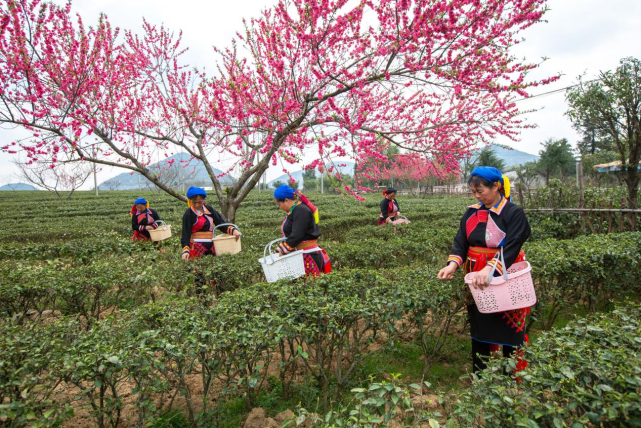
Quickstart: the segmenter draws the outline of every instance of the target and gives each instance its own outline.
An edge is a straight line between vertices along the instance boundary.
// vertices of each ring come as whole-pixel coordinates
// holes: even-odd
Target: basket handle
[[[409,221],[409,220],[406,216],[402,215],[397,216],[401,218]]]
[[[507,270],[508,270],[505,264],[503,251],[503,247],[501,247],[500,250],[500,260],[502,264],[503,268],[503,277],[506,282],[508,279],[508,274]],[[493,277],[499,263],[495,263],[488,277],[488,284],[491,284]],[[497,254],[498,255],[493,258],[495,258],[499,255]]]
[[[166,223],[164,221],[160,220],[156,220],[155,223],[159,225],[166,225]]]
[[[262,258],[266,259],[268,249],[269,247],[269,252],[271,256],[272,263],[274,262],[274,258],[271,250],[272,245],[278,242],[281,242],[286,240],[288,238],[282,237],[284,238],[279,238],[272,241],[265,246],[264,251],[264,257]]]
[[[242,236],[242,234],[239,229],[235,224],[229,223],[222,223],[220,224],[215,226],[214,229],[214,233],[215,235],[215,230],[220,227],[225,226],[232,226],[236,228],[239,232]]]

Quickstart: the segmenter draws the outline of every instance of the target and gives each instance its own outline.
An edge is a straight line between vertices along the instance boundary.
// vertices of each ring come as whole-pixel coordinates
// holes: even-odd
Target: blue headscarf
[[[473,170],[471,175],[472,177],[477,176],[481,177],[492,183],[500,182],[502,185],[504,182],[503,175],[497,168],[491,167],[482,166],[478,166]]]
[[[295,191],[289,186],[285,184],[281,184],[274,192],[274,198],[278,200],[291,199],[293,199]]]
[[[134,214],[139,212],[138,211],[137,206],[138,204],[142,204],[146,206],[146,209],[143,211],[146,212],[148,210],[149,206],[148,201],[143,198],[139,198],[135,200],[133,205],[130,211],[130,217],[133,217]]]
[[[201,196],[206,199],[207,195],[207,194],[203,188],[195,187],[196,186],[191,186],[188,190],[186,194],[187,198],[191,199],[192,198],[196,196]]]

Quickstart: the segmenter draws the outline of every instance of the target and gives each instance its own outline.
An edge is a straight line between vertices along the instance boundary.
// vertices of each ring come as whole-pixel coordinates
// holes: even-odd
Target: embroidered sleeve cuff
[[[186,253],[190,252],[190,248],[189,246],[185,246],[184,248],[183,246],[182,253]]]
[[[287,254],[295,250],[296,249],[290,246],[285,242],[283,242],[279,244],[279,248],[283,254]]]
[[[493,259],[487,263],[488,266],[492,266],[493,268],[496,264],[496,272],[500,274],[501,276],[503,273],[503,267],[500,261],[495,259]]]
[[[145,227],[146,226],[143,225],[139,226],[139,230],[142,231],[146,230],[145,229]]]
[[[155,221],[151,226],[155,229],[157,229],[159,226]]]
[[[447,263],[452,262],[456,263],[459,267],[462,265],[463,261],[461,257],[456,255],[449,255]]]
[[[234,230],[236,229],[232,226],[228,226],[227,229],[226,233],[229,235],[232,235]]]

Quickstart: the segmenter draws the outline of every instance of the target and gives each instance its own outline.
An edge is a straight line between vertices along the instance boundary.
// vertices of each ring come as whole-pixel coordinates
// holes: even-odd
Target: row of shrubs
[[[327,403],[333,388],[344,389],[362,359],[400,334],[411,333],[423,348],[426,371],[441,357],[454,330],[460,330],[464,317],[464,291],[460,281],[442,282],[436,279],[437,268],[412,264],[409,268],[349,269],[349,263],[333,274],[314,281],[285,281],[274,284],[260,283],[260,274],[231,282],[243,271],[242,258],[221,257],[185,265],[162,258],[168,255],[146,253],[145,257],[132,257],[127,261],[100,260],[90,264],[68,267],[57,265],[16,265],[5,269],[0,296],[4,318],[0,335],[8,339],[0,357],[1,365],[3,416],[20,426],[34,419],[52,425],[68,415],[71,401],[80,400],[89,406],[98,426],[118,426],[124,405],[136,406],[140,424],[151,422],[170,410],[175,397],[184,397],[191,423],[217,417],[212,403],[243,394],[250,403],[272,367],[276,367],[285,390],[301,376],[315,380]],[[539,300],[533,318],[547,327],[563,311],[580,304],[593,311],[601,301],[640,294],[635,274],[641,255],[641,233],[586,237],[565,241],[550,240],[527,244],[526,255],[533,265]],[[230,287],[212,306],[211,291],[201,287],[213,278],[217,287]],[[31,322],[53,306],[66,316],[49,322]],[[197,375],[201,378],[202,393],[195,397],[185,379]],[[61,402],[54,392],[63,385],[74,392],[69,400]],[[122,395],[123,388],[135,382],[136,386],[126,398]],[[161,259],[152,264],[152,256]],[[364,263],[356,257],[354,264]]]
[[[406,205],[416,209],[415,222],[397,228],[373,226],[374,219],[363,215],[363,207],[353,208],[336,197],[320,200],[343,207],[323,217],[323,246],[329,251],[336,272],[319,280],[265,284],[257,258],[262,256],[263,244],[278,236],[278,219],[283,215],[262,200],[249,201],[263,207],[244,230],[243,253],[234,256],[207,258],[186,263],[177,258],[177,239],[163,243],[166,253],[158,253],[151,245],[129,242],[126,224],[120,232],[94,232],[78,227],[64,228],[62,220],[47,228],[40,243],[18,242],[0,248],[0,337],[7,338],[8,347],[0,349],[0,421],[11,426],[56,426],[80,406],[88,407],[93,426],[120,426],[128,416],[127,424],[150,425],[175,408],[185,408],[190,425],[216,423],[221,402],[243,395],[250,404],[270,373],[276,372],[286,394],[299,379],[312,379],[321,390],[326,405],[333,392],[347,388],[361,360],[400,335],[410,335],[422,345],[426,372],[443,354],[454,330],[461,330],[465,319],[462,281],[439,282],[435,274],[444,261],[461,213],[439,200],[422,207],[415,200]],[[581,237],[573,240],[537,239],[526,245],[527,258],[532,262],[539,300],[532,319],[547,329],[559,315],[580,304],[591,312],[608,300],[638,295],[640,289],[634,277],[641,255],[641,234],[627,234]],[[531,220],[536,230],[562,230],[562,220],[540,225]],[[367,209],[376,209],[377,201],[368,201]],[[193,390],[194,378],[198,378],[198,391]],[[108,225],[117,225],[118,219],[110,219]]]
[[[641,305],[626,303],[610,313],[575,319],[566,326],[543,334],[525,349],[524,358],[529,361],[528,367],[520,372],[517,381],[511,374],[517,362],[512,359],[490,361],[486,370],[473,378],[474,387],[455,394],[424,396],[425,385],[402,385],[396,379],[372,383],[365,388],[353,388],[349,403],[321,417],[300,408],[286,426],[291,427],[302,426],[318,428],[345,428],[394,426],[417,427],[486,428],[527,427],[531,428],[637,427],[641,425]]]
[[[61,205],[59,201],[38,202],[38,215],[42,220],[35,231],[33,222],[25,222],[22,209],[29,200],[8,200],[0,206],[0,217],[11,226],[0,230],[0,242],[9,248],[0,253],[2,259],[10,258],[33,257],[28,250],[18,251],[21,246],[35,246],[43,249],[41,254],[54,257],[69,257],[71,253],[63,250],[70,241],[85,242],[90,246],[99,241],[105,242],[114,239],[130,239],[132,231],[130,227],[128,194],[113,193],[103,196],[99,199],[84,197],[71,204]],[[324,240],[342,240],[344,234],[354,228],[375,229],[379,207],[379,196],[370,195],[365,202],[358,202],[351,198],[334,195],[314,195],[313,199],[320,211]],[[401,198],[402,211],[412,220],[421,222],[423,228],[430,229],[446,227],[455,230],[465,209],[474,200],[465,198],[454,198],[406,199]],[[236,222],[249,237],[266,229],[276,235],[284,214],[273,205],[272,200],[263,195],[251,195],[243,204],[237,215]],[[551,217],[547,215],[531,214],[530,221],[534,230],[533,239],[548,238],[568,238],[578,235],[578,222],[569,215],[558,215]],[[175,235],[180,233],[182,217],[186,206],[165,195],[149,196],[156,202],[153,206],[167,223],[172,225]],[[55,252],[55,244],[64,248],[60,251]],[[365,232],[367,237],[372,232]],[[170,240],[177,242],[177,237]],[[216,208],[218,203],[212,201]]]
[[[152,424],[174,408],[179,399],[190,424],[216,423],[218,405],[231,397],[244,396],[250,406],[269,373],[277,372],[286,396],[294,381],[311,378],[321,391],[323,404],[327,409],[333,392],[347,387],[365,357],[418,322],[422,328],[418,334],[428,334],[439,326],[425,322],[426,314],[435,314],[456,299],[457,286],[434,280],[435,270],[426,270],[420,274],[421,284],[388,279],[370,270],[345,270],[311,281],[286,281],[273,284],[260,283],[222,295],[215,305],[207,306],[197,299],[166,300],[116,312],[87,326],[83,318],[65,317],[52,322],[21,324],[0,322],[0,332],[5,344],[0,351],[0,401],[0,418],[12,426],[54,426],[69,416],[72,403],[85,405],[97,427],[121,426],[124,412],[136,414],[136,426]],[[64,396],[56,393],[61,390],[67,391]]]
[[[187,422],[193,426],[219,424],[221,404],[233,397],[244,396],[250,407],[270,373],[278,373],[285,394],[300,379],[313,379],[322,391],[325,405],[334,394],[349,386],[361,360],[408,331],[431,338],[427,343],[434,345],[438,337],[447,338],[444,319],[461,316],[451,304],[459,294],[454,285],[433,281],[419,287],[402,280],[391,281],[369,271],[346,271],[314,281],[257,285],[224,295],[214,307],[204,308],[196,299],[170,300],[116,313],[86,329],[80,320],[68,317],[51,323],[35,323],[24,327],[9,323],[0,323],[3,345],[0,349],[0,420],[8,426],[57,426],[84,406],[94,426],[153,425],[177,407],[185,410]],[[525,351],[524,358],[531,364],[514,379],[512,373],[516,360],[489,361],[488,369],[474,380],[474,387],[442,400],[447,421],[439,413],[415,414],[419,421],[426,417],[451,427],[524,427],[641,426],[641,321],[641,307],[634,303],[611,312],[577,320],[564,328],[541,334]],[[384,426],[398,411],[399,398],[415,398],[425,387],[403,392],[398,385],[386,384],[355,391],[359,413],[342,413],[340,408],[315,426]],[[414,274],[413,279],[427,280],[435,271]]]
[[[191,297],[199,294],[198,284],[205,284],[217,295],[264,281],[262,269],[257,259],[262,256],[262,247],[245,242],[245,251],[237,255],[195,260],[185,263],[170,251],[161,254],[146,244],[122,243],[127,252],[121,252],[114,245],[113,254],[97,257],[85,246],[86,253],[78,253],[76,260],[61,259],[42,262],[7,260],[0,266],[0,314],[6,318],[27,319],[26,315],[37,316],[46,310],[59,312],[65,315],[79,315],[87,319],[99,319],[108,308],[126,308],[155,301],[166,296]],[[582,305],[591,312],[609,300],[637,293],[640,287],[636,277],[641,259],[641,232],[580,237],[572,240],[550,239],[525,243],[526,258],[532,263],[539,301],[533,318],[548,329],[559,315],[573,306]],[[375,228],[372,238],[355,239],[362,230],[349,231],[345,242],[328,242],[325,246],[331,257],[334,269],[379,269],[384,273],[393,270],[403,276],[421,266],[433,266],[436,270],[443,264],[450,240],[446,230],[429,230],[406,227],[395,232],[390,228]],[[86,254],[86,263],[76,263],[81,254]]]
[[[533,427],[641,427],[641,307],[637,303],[622,306],[612,312],[575,320],[564,328],[544,333],[530,346],[526,347],[524,357],[530,363],[526,370],[520,373],[518,383],[510,376],[503,375],[515,367],[515,360],[499,360],[490,362],[488,368],[475,382],[474,387],[459,395],[452,406],[451,419],[453,426],[496,428],[510,426]]]

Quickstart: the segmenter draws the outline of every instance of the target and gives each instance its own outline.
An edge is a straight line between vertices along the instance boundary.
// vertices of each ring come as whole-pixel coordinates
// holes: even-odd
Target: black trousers
[[[472,338],[472,352],[473,372],[476,373],[486,368],[486,363],[482,357],[490,357],[490,348],[491,344],[474,340]],[[511,356],[517,348],[511,346],[503,345],[503,357],[507,358]]]

